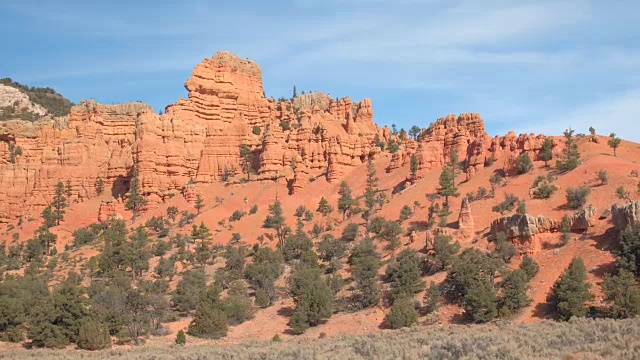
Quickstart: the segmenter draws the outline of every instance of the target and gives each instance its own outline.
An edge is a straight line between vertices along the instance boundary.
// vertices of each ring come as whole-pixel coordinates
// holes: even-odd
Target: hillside
[[[622,278],[625,269],[637,273],[636,265],[615,259],[622,237],[640,238],[629,226],[638,220],[640,145],[622,140],[613,154],[610,137],[569,133],[561,136],[510,133],[493,137],[486,133],[480,114],[449,115],[409,131],[377,127],[370,100],[333,99],[320,92],[279,100],[264,97],[260,67],[228,53],[219,53],[197,65],[185,85],[189,97],[168,106],[162,116],[143,103],[104,105],[89,101],[71,107],[68,120],[11,121],[0,124],[0,268],[4,275],[0,288],[0,304],[9,309],[0,315],[1,348],[17,350],[18,344],[71,349],[85,337],[121,348],[141,344],[153,348],[171,345],[182,330],[189,346],[269,341],[274,337],[292,343],[306,339],[377,333],[414,325],[431,331],[442,326],[500,321],[531,323],[572,316],[585,317],[633,317],[640,309],[640,291],[634,278]],[[549,296],[567,268],[577,280],[569,294],[584,297],[560,306]],[[606,279],[617,272],[630,298],[618,312]],[[578,345],[548,353],[551,358],[591,351],[604,355],[607,349]],[[637,327],[635,322],[615,323],[611,327]],[[618,257],[636,256],[631,245]],[[507,325],[518,333],[523,325]],[[545,322],[534,329],[555,327]],[[568,199],[573,190],[585,192]],[[456,326],[442,332],[458,332]]]
[[[14,81],[9,78],[2,78],[0,81],[0,121],[16,119],[31,121],[36,121],[46,115],[57,117],[65,116],[69,115],[73,103],[68,100],[54,90],[50,88],[29,87]]]

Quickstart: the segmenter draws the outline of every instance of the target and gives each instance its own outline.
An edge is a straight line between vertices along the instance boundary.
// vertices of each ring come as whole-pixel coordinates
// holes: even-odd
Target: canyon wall
[[[328,182],[336,183],[354,167],[381,151],[377,144],[393,141],[399,143],[399,150],[393,154],[389,171],[399,168],[415,154],[419,163],[418,177],[446,163],[454,150],[466,165],[467,176],[471,176],[490,162],[503,159],[505,169],[512,165],[512,160],[522,152],[539,150],[544,137],[527,135],[490,138],[485,131],[483,121],[478,114],[447,115],[423,130],[416,140],[392,134],[388,128],[378,128],[373,120],[372,104],[368,98],[356,103],[349,98],[335,99],[321,92],[300,95],[292,99],[265,98],[261,72],[257,64],[225,52],[220,52],[196,66],[185,84],[188,97],[166,107],[163,115],[155,113],[151,107],[142,103],[103,105],[90,100],[73,107],[68,117],[42,120],[33,123],[16,120],[0,122],[0,220],[5,222],[20,216],[38,217],[42,209],[50,203],[56,182],[71,183],[71,201],[81,201],[96,195],[97,178],[104,180],[105,191],[115,197],[125,196],[135,164],[138,171],[142,192],[150,203],[157,203],[182,190],[189,183],[209,183],[242,174],[240,147],[244,144],[251,152],[250,161],[255,173],[251,179],[272,179],[285,176],[289,181],[291,194],[307,185],[311,177],[325,176]]]

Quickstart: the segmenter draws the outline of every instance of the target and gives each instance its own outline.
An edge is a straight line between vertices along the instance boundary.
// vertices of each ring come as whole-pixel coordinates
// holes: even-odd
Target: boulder
[[[508,239],[519,238],[527,238],[542,233],[549,232],[556,229],[558,226],[558,222],[542,216],[534,216],[526,214],[512,214],[514,215],[507,216],[494,220],[491,225],[490,233],[495,238],[500,233],[504,233]]]
[[[594,226],[593,220],[596,216],[597,210],[594,206],[589,206],[589,207],[578,212],[574,214],[571,218],[571,231],[585,231],[590,227]]]
[[[640,201],[636,201],[621,205],[617,204],[613,205],[611,209],[612,220],[617,230],[623,231],[628,227],[637,223],[640,219]]]

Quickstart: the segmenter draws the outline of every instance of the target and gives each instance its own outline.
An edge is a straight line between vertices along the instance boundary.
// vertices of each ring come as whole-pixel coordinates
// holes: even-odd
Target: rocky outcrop
[[[197,190],[193,184],[188,184],[183,187],[182,194],[187,203],[191,205],[195,205],[197,201],[199,194],[198,190]]]
[[[458,223],[458,227],[462,235],[466,237],[473,236],[474,232],[474,222],[471,210],[471,206],[469,200],[465,197],[462,202]]]
[[[418,178],[422,177],[427,172],[435,168],[440,167],[448,161],[452,152],[456,151],[462,161],[463,160],[470,142],[479,137],[486,136],[483,121],[478,114],[462,114],[457,117],[452,114],[439,119],[422,132],[419,138],[416,153],[419,165],[418,170]]]
[[[119,196],[127,191],[133,167],[137,168],[142,192],[150,203],[163,201],[191,181],[198,184],[220,181],[224,176],[240,174],[239,146],[246,145],[256,154],[255,168],[259,179],[275,178],[289,174],[292,159],[298,159],[301,166],[294,187],[299,189],[308,183],[301,178],[324,173],[330,182],[338,181],[352,167],[363,163],[377,151],[372,145],[376,134],[381,133],[374,123],[370,99],[354,102],[350,98],[334,99],[323,93],[304,94],[291,101],[264,98],[260,67],[254,63],[223,51],[205,60],[195,67],[185,86],[189,96],[167,107],[164,115],[158,115],[147,105],[140,103],[102,105],[88,100],[73,108],[69,117],[35,122],[9,121],[0,123],[0,220],[5,221],[23,215],[35,217],[51,201],[54,185],[59,181],[72,181],[72,201],[80,201],[95,195],[95,182],[99,177],[103,180],[107,191]],[[18,146],[23,154],[16,156],[11,153]]]
[[[492,222],[490,231],[492,236],[495,237],[500,233],[506,234],[507,238],[528,237],[542,233],[549,232],[557,228],[558,225],[557,221],[541,216],[533,216],[526,214],[515,214],[496,219]]]
[[[589,206],[589,207],[578,212],[571,216],[571,231],[584,231],[595,225],[594,224],[593,219],[597,217],[597,208],[593,207],[594,206]]]
[[[113,218],[118,219],[123,219],[125,212],[125,208],[120,198],[115,200],[102,201],[99,208],[98,219],[99,222],[105,223]]]
[[[526,214],[514,214],[514,215],[502,217],[493,221],[491,225],[490,232],[491,236],[495,239],[503,233],[507,240],[512,242],[521,253],[534,254],[540,250],[541,245],[537,235],[557,229],[558,223],[555,221],[542,216],[533,216]]]
[[[73,107],[70,116],[66,118],[53,120],[49,119],[31,123],[21,121],[0,123],[0,221],[7,221],[18,216],[38,217],[42,209],[51,202],[55,184],[60,181],[71,183],[71,201],[80,201],[96,195],[95,185],[98,178],[104,179],[105,190],[117,195],[126,192],[131,169],[134,163],[133,154],[133,147],[135,140],[136,119],[141,112],[152,111],[148,105],[137,103],[114,105],[100,105],[90,100]],[[23,154],[11,161],[8,150],[10,146],[20,148]]]
[[[613,205],[611,209],[612,220],[616,229],[622,231],[628,228],[628,227],[637,223],[640,221],[640,201],[635,201],[625,204],[621,205],[617,204]]]
[[[34,103],[30,100],[28,95],[16,88],[2,84],[0,84],[0,108],[12,108],[14,113],[17,114],[23,112],[27,112],[42,116],[46,114],[47,110],[40,105]],[[0,115],[2,115],[2,110],[0,109]]]
[[[524,153],[528,153],[532,160],[538,160],[540,151],[543,143],[546,138],[544,135],[526,134],[517,135],[513,132],[501,137],[497,136],[491,139],[486,133],[470,142],[466,152],[466,170],[469,177],[491,164],[496,163],[503,168],[506,175],[513,175],[515,172],[515,161],[517,157]],[[553,151],[556,156],[561,150],[562,144],[558,139],[552,138],[554,145]]]

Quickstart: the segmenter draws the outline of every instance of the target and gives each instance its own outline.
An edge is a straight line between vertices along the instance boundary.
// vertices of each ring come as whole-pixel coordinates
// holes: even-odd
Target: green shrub
[[[531,160],[529,154],[525,152],[517,157],[515,162],[516,170],[517,174],[524,174],[529,172],[533,169],[533,165]]]
[[[381,233],[384,228],[384,227],[387,222],[385,218],[380,216],[377,216],[372,219],[369,223],[367,227],[368,231],[369,231],[377,235]]]
[[[245,212],[240,210],[235,210],[229,218],[229,222],[232,222],[241,220],[246,214]]]
[[[403,222],[413,216],[413,212],[410,206],[406,205],[404,205],[401,210],[400,212],[399,219],[400,222]]]
[[[256,135],[260,135],[261,133],[261,128],[258,126],[253,126],[252,131],[253,134]]]
[[[99,350],[109,348],[111,347],[111,338],[107,326],[95,320],[91,320],[84,323],[79,327],[77,344],[78,348],[85,350]]]
[[[597,172],[597,177],[601,184],[601,185],[605,185],[608,184],[608,174],[605,170],[601,170]]]
[[[587,186],[581,186],[577,188],[568,188],[566,191],[566,195],[567,205],[572,209],[578,209],[584,206],[587,202],[587,198],[591,191]]]
[[[520,200],[518,197],[512,194],[505,194],[505,199],[500,203],[492,208],[492,211],[500,213],[502,215],[506,212],[508,212],[513,211],[516,206]]]
[[[186,336],[183,330],[179,330],[176,336],[175,343],[178,345],[182,345],[182,346],[186,344]]]
[[[389,329],[398,329],[411,326],[417,323],[418,317],[419,315],[415,308],[413,298],[405,296],[398,299],[394,302],[384,319],[384,322]]]
[[[359,227],[358,225],[354,223],[349,223],[343,230],[341,238],[344,241],[346,241],[350,242],[354,241],[358,238],[360,234]]]
[[[536,187],[532,194],[534,199],[548,199],[554,194],[557,189],[558,188],[554,185],[550,184],[549,182],[545,180]]]

